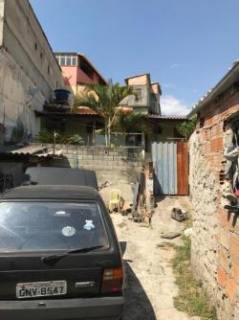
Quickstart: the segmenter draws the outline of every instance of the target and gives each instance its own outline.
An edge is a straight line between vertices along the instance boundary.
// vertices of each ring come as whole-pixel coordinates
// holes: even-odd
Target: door
[[[155,175],[154,186],[155,195],[188,195],[188,150],[186,142],[165,141],[163,142],[156,142],[152,143],[152,155]]]
[[[188,144],[185,142],[177,142],[177,186],[178,190],[177,194],[180,195],[188,195],[189,193],[189,185],[188,181],[189,171],[189,163],[188,148]]]

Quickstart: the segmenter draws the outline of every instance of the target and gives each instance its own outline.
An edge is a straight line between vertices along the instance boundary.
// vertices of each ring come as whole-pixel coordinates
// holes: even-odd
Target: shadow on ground
[[[157,320],[155,313],[149,299],[137,277],[127,261],[124,261],[124,263],[126,274],[126,281],[125,298],[125,302],[124,315],[123,320]]]

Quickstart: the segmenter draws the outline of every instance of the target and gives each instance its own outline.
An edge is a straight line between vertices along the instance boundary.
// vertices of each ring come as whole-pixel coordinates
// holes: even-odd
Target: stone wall
[[[208,292],[213,305],[217,306],[216,307],[219,320],[234,320],[239,319],[239,227],[235,214],[230,214],[224,209],[223,186],[225,182],[220,179],[220,173],[224,168],[223,144],[224,126],[224,121],[233,115],[236,116],[239,110],[239,92],[230,90],[221,100],[215,101],[207,106],[201,111],[197,129],[191,137],[189,142],[190,152],[190,183],[191,197],[194,209],[193,220],[192,251],[192,269],[196,277],[202,281],[203,285]]]

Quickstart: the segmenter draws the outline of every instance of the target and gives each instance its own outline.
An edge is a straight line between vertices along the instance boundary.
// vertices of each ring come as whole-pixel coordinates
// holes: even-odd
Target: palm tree
[[[111,139],[111,132],[112,128],[116,121],[118,115],[122,113],[122,108],[118,106],[122,100],[128,96],[134,94],[131,87],[124,86],[120,86],[118,83],[114,84],[110,82],[108,86],[96,84],[90,85],[86,87],[86,88],[80,96],[76,96],[75,101],[75,106],[86,106],[91,108],[97,112],[105,118],[105,123],[106,145],[110,147]]]
[[[116,130],[121,132],[128,133],[140,133],[148,135],[152,135],[152,128],[149,123],[148,121],[148,117],[146,115],[138,113],[132,113],[125,117],[124,115],[120,114],[117,120],[116,126]]]

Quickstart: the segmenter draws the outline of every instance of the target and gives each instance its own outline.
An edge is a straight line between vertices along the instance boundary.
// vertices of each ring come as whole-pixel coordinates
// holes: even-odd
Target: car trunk
[[[76,202],[40,201],[26,201],[4,202],[0,208],[1,225],[0,236],[0,277],[1,281],[0,292],[0,300],[27,300],[36,299],[40,300],[49,299],[62,299],[95,297],[121,294],[122,284],[122,263],[117,241],[110,218],[102,215],[105,211],[96,202]],[[73,252],[86,249],[93,250],[86,252]]]
[[[0,300],[8,300],[41,299],[48,298],[46,299],[87,297],[100,296],[102,279],[104,267],[108,267],[111,265],[106,261],[115,260],[106,255],[98,255],[97,260],[97,265],[93,261],[95,260],[92,254],[80,255],[72,255],[63,258],[52,266],[48,265],[41,261],[41,256],[35,257],[28,256],[20,257],[15,255],[11,257],[0,257],[0,277],[1,281],[0,292]],[[58,281],[62,281],[66,282],[67,291],[66,294],[53,295],[49,295],[49,291],[45,296],[36,297],[34,291],[39,282],[49,283],[50,282],[57,283]],[[27,295],[23,294],[17,297],[16,290],[18,284],[20,284],[21,289],[26,286],[25,290],[28,290]],[[29,288],[29,283],[34,283],[30,286]]]

